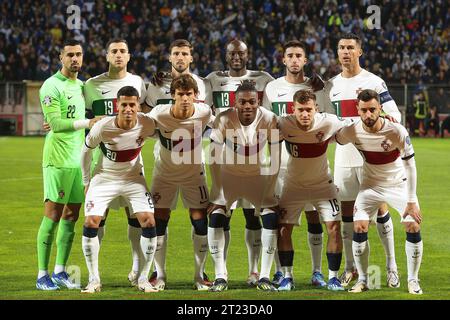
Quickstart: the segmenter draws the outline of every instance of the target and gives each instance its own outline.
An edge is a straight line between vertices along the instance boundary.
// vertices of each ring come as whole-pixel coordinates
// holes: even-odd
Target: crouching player
[[[337,131],[343,127],[345,123],[333,115],[324,113],[317,113],[316,95],[310,90],[305,89],[297,91],[294,95],[294,114],[282,117],[279,122],[279,127],[289,154],[288,164],[280,200],[280,206],[282,213],[280,220],[280,236],[278,242],[278,253],[284,277],[278,289],[280,291],[288,291],[294,289],[293,270],[293,263],[294,253],[292,241],[293,226],[299,224],[301,212],[309,202],[317,209],[321,220],[325,223],[328,233],[327,256],[328,261],[329,277],[327,288],[334,291],[344,290],[338,278],[338,274],[342,257],[342,241],[340,229],[341,216],[337,199],[337,191],[330,174],[326,152],[329,143]]]
[[[352,143],[358,150],[364,159],[362,183],[354,207],[354,228],[352,250],[359,276],[358,281],[349,291],[354,293],[358,293],[368,290],[367,282],[369,253],[368,230],[369,222],[377,213],[378,207],[385,202],[394,208],[401,214],[406,233],[406,241],[405,246],[407,258],[408,282],[408,291],[412,294],[422,294],[422,290],[419,284],[418,274],[422,258],[423,248],[420,232],[420,225],[422,218],[416,193],[417,176],[413,148],[406,129],[401,125],[380,116],[381,110],[380,97],[375,90],[365,89],[358,94],[358,113],[361,120],[339,131],[336,135],[336,141],[341,144]]]
[[[213,184],[211,193],[210,220],[208,231],[208,240],[211,254],[214,260],[216,277],[210,291],[222,291],[227,289],[227,274],[224,257],[225,237],[223,228],[226,222],[226,213],[234,202],[241,198],[250,202],[255,208],[255,212],[259,215],[261,209],[262,229],[262,248],[261,271],[257,285],[258,289],[266,291],[277,291],[269,279],[271,266],[273,261],[277,243],[278,213],[274,187],[279,168],[279,132],[277,128],[277,118],[275,114],[259,106],[258,93],[253,82],[244,80],[242,84],[236,90],[236,108],[231,108],[219,114],[215,121],[211,135],[213,157],[219,159],[218,163],[211,163],[211,169]],[[277,161],[268,168],[263,168],[265,147],[268,142],[275,151],[271,158]]]
[[[98,122],[87,135],[81,156],[83,181],[86,193],[85,208],[85,222],[83,230],[82,247],[89,273],[89,283],[82,292],[87,293],[100,292],[101,284],[98,266],[99,245],[98,232],[99,226],[105,211],[114,199],[121,196],[126,201],[131,213],[137,217],[142,229],[140,241],[141,252],[139,256],[138,289],[145,292],[158,292],[148,281],[148,277],[156,246],[156,232],[151,197],[148,191],[142,169],[142,163],[140,159],[141,149],[146,138],[156,133],[154,120],[139,112],[139,93],[134,87],[126,86],[118,90],[117,97],[118,115],[114,117],[107,117]],[[90,180],[92,152],[99,144],[103,155],[97,164],[96,175]]]

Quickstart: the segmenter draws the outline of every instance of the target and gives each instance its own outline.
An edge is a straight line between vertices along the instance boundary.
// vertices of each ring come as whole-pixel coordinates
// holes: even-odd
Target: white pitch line
[[[18,181],[31,180],[35,180],[42,179],[42,177],[26,177],[22,178],[10,178],[0,179],[1,182],[14,181]]]

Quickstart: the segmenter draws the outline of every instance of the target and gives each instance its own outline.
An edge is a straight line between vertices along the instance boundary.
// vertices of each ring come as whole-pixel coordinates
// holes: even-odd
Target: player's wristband
[[[89,128],[90,119],[84,119],[82,120],[75,120],[73,123],[74,130],[87,129]]]

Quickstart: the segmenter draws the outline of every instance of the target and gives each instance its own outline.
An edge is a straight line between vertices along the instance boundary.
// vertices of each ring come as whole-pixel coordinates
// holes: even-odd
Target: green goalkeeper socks
[[[59,225],[57,237],[56,242],[57,246],[56,265],[60,265],[65,266],[68,260],[71,250],[73,241],[75,234],[74,230],[75,226],[75,222],[61,219]]]
[[[39,229],[37,237],[37,242],[38,264],[39,270],[48,270],[48,267],[51,250],[52,245],[54,237],[55,230],[58,224],[58,223],[45,216],[44,216]]]

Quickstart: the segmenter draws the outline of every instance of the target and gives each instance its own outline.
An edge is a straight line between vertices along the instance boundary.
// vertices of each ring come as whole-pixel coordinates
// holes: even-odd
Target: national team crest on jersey
[[[319,142],[322,142],[324,136],[324,132],[323,131],[319,131],[316,135],[316,139],[317,138]]]
[[[86,209],[89,213],[94,207],[94,202],[92,201],[88,201],[86,204]]]
[[[60,190],[58,193],[58,197],[61,199],[63,199],[65,195],[65,194],[64,190]]]
[[[391,142],[390,144],[387,140],[385,140],[381,143],[381,147],[386,151],[388,151],[391,146]]]
[[[139,147],[141,146],[144,140],[140,135],[138,139],[136,139],[136,143],[137,143]]]
[[[159,192],[154,192],[156,193],[151,194],[154,205],[155,203],[156,205],[161,198],[161,196]]]
[[[42,101],[45,106],[47,107],[51,105],[52,101],[52,100],[51,96],[47,95],[48,96],[45,96],[43,101]]]

